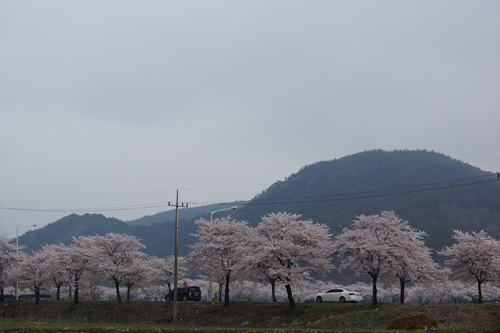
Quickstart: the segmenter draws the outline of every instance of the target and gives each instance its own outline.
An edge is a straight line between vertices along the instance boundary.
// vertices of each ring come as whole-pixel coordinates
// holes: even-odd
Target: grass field
[[[9,301],[0,304],[0,332],[121,332],[157,332],[172,331],[223,332],[230,331],[253,332],[388,332],[387,327],[397,316],[412,312],[422,312],[430,314],[439,321],[438,330],[442,332],[500,332],[500,305],[484,304],[418,305],[382,304],[375,306],[368,304],[346,304],[308,303],[298,304],[297,308],[291,310],[286,303],[258,303],[236,302],[227,307],[217,303],[193,302],[179,302],[177,321],[172,323],[173,305],[166,302],[133,302],[119,304],[115,302],[83,302],[77,305],[63,301],[42,302],[38,305],[27,301]]]

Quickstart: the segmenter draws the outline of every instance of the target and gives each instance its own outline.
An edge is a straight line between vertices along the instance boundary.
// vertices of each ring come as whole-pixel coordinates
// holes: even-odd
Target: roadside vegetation
[[[178,320],[172,323],[172,305],[167,302],[81,302],[76,305],[68,301],[34,303],[25,301],[8,301],[0,305],[0,327],[2,332],[62,332],[67,331],[90,332],[141,332],[182,331],[214,332],[235,331],[251,331],[255,332],[276,331],[285,332],[289,331],[356,332],[384,332],[392,321],[400,315],[416,312],[428,313],[439,321],[439,330],[446,332],[497,332],[500,327],[500,305],[492,304],[456,304],[442,305],[386,304],[380,303],[376,306],[368,303],[354,304],[298,303],[296,308],[290,308],[287,303],[264,303],[234,302],[229,306],[225,306],[221,303],[195,302],[181,302],[178,306]]]

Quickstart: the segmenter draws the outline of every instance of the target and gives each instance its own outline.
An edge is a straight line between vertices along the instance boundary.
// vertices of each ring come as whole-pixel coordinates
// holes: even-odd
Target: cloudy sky
[[[127,220],[169,209],[164,203],[175,202],[175,189],[179,189],[180,201],[196,205],[249,199],[276,181],[282,180],[305,165],[373,149],[430,149],[493,172],[500,171],[500,1],[292,1],[229,1],[33,0],[0,0],[0,228],[14,236],[16,228],[23,234],[31,223],[43,226],[71,213],[97,212]]]

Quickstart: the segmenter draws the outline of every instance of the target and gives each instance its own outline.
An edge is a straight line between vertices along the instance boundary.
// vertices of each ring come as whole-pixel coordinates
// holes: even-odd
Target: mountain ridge
[[[272,211],[284,211],[301,214],[304,218],[328,224],[334,234],[340,232],[341,228],[347,226],[358,215],[378,214],[383,210],[393,210],[412,225],[426,232],[435,239],[430,239],[431,246],[439,249],[439,244],[450,244],[444,240],[452,234],[452,229],[469,227],[484,228],[498,237],[499,212],[494,200],[500,196],[500,188],[495,180],[495,174],[484,171],[439,153],[422,150],[412,151],[405,150],[393,151],[372,150],[347,156],[336,160],[317,162],[302,168],[282,181],[277,182],[259,194],[243,208],[234,213],[235,217],[253,221]],[[473,214],[477,218],[482,208],[482,215],[492,217],[492,224],[485,221],[463,221],[463,223],[445,223],[450,229],[443,233],[443,228],[432,226],[429,221],[439,225],[446,219]],[[438,229],[438,236],[432,233],[433,229]],[[265,205],[272,200],[275,204]]]
[[[442,154],[423,150],[401,150],[393,151],[371,150],[328,161],[320,161],[303,167],[282,181],[278,181],[246,203],[242,202],[192,208],[197,212],[189,215],[190,209],[184,209],[179,217],[179,239],[181,255],[186,255],[195,238],[189,235],[196,231],[195,219],[199,217],[208,219],[215,207],[241,206],[238,210],[230,213],[234,218],[247,221],[254,227],[263,215],[273,212],[283,211],[300,214],[306,219],[311,219],[315,222],[327,224],[334,235],[359,215],[377,214],[384,210],[394,210],[400,217],[409,221],[412,226],[428,233],[427,245],[437,250],[451,243],[452,229],[473,230],[484,229],[496,238],[500,236],[500,212],[496,204],[500,194],[500,183],[496,181],[496,175],[482,170]],[[72,236],[112,232],[132,234],[142,240],[148,253],[161,256],[173,253],[173,240],[174,220],[166,217],[168,211],[127,222],[103,216],[99,214],[70,215],[40,229],[31,231],[21,236],[19,241],[32,251],[51,241],[69,242]]]

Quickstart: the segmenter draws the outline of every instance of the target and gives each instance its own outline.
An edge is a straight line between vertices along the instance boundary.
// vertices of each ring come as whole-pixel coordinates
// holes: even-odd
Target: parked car
[[[177,300],[180,301],[200,301],[202,296],[201,295],[201,291],[199,287],[195,286],[189,286],[187,287],[178,287],[177,290]],[[169,300],[173,299],[174,290],[173,289],[170,293],[165,296],[165,300]]]
[[[349,302],[362,302],[363,298],[361,293],[349,290],[342,288],[335,288],[319,294],[316,297],[316,302],[338,302],[342,303]]]

